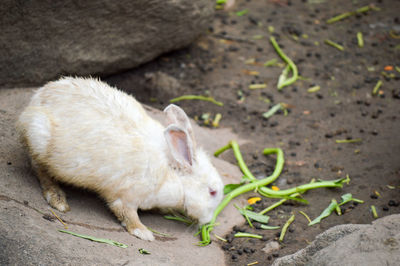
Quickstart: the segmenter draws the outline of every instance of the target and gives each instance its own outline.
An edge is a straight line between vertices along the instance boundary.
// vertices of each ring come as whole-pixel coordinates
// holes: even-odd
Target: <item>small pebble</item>
[[[246,247],[244,249],[243,247],[243,252],[248,254],[252,252],[251,251],[250,248]]]
[[[389,211],[389,208],[386,206],[384,206],[382,207],[383,211]]]
[[[232,254],[231,258],[233,259],[231,260],[236,260],[237,259],[237,255],[233,254]]]
[[[370,197],[372,199],[376,199],[379,197],[377,195],[373,194],[371,194]]]

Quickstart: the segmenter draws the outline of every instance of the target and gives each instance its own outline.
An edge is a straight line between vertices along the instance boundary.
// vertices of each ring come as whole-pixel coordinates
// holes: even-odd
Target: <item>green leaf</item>
[[[246,9],[236,12],[237,17],[238,16],[242,16],[248,13],[248,9]]]
[[[236,206],[235,206],[239,211],[240,213],[246,217],[246,216],[251,219],[260,223],[267,224],[269,220],[269,216],[265,215],[262,215],[258,213],[248,210],[240,208]]]
[[[338,205],[340,206],[345,204],[351,201],[355,201],[359,203],[364,203],[364,201],[357,199],[353,198],[351,193],[346,193],[348,194],[345,194],[341,196],[342,200],[340,204]]]
[[[224,195],[225,195],[237,188],[241,186],[242,185],[244,184],[242,183],[238,184],[228,184],[224,186]]]
[[[335,210],[338,205],[337,201],[334,199],[333,198],[329,206],[316,218],[308,224],[310,226],[319,223],[322,219],[327,217]]]

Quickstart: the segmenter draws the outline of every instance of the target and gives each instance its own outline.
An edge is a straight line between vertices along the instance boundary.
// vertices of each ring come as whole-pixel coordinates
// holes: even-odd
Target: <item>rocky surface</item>
[[[348,224],[336,226],[317,236],[315,241],[310,245],[294,254],[283,257],[275,261],[273,265],[276,266],[294,265],[298,266],[303,265],[315,266],[322,265],[386,265],[398,265],[400,260],[400,215],[396,214],[381,218],[370,225]]]
[[[0,41],[0,85],[38,85],[62,75],[70,74],[83,75],[106,75],[134,67],[149,61],[163,53],[184,47],[205,31],[210,22],[213,12],[213,1],[207,0],[192,1],[188,0],[114,1],[109,0],[56,2],[52,1],[22,1],[18,2],[6,0],[0,3],[0,27],[2,34]]]

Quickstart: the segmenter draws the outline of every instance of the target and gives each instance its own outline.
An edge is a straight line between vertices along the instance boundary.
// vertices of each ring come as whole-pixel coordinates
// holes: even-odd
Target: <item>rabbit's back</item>
[[[134,98],[99,81],[92,79],[65,78],[58,81],[49,83],[37,91],[33,97],[29,106],[21,116],[21,122],[27,131],[26,138],[38,137],[48,135],[37,148],[30,144],[30,150],[39,162],[47,166],[50,173],[61,181],[99,191],[103,191],[110,187],[115,188],[119,186],[127,188],[139,183],[152,182],[139,174],[145,173],[148,166],[149,156],[154,151],[163,147],[162,136],[162,126],[150,118],[145,112],[143,108]],[[41,128],[41,135],[35,132],[36,128]],[[24,116],[29,117],[24,123]]]

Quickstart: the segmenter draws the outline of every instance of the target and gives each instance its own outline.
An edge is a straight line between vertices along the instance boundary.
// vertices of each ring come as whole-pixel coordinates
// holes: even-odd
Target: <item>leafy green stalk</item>
[[[266,155],[276,153],[277,157],[275,169],[273,173],[268,177],[264,179],[256,181],[257,180],[251,173],[244,162],[240,152],[239,147],[236,141],[231,141],[228,145],[223,147],[217,151],[216,151],[214,155],[217,156],[223,152],[231,148],[233,149],[235,156],[238,161],[239,166],[242,171],[249,179],[254,181],[254,182],[241,186],[227,194],[220,204],[218,206],[214,212],[213,217],[209,223],[201,226],[201,237],[202,241],[199,242],[199,245],[204,246],[210,244],[210,232],[212,231],[216,221],[216,219],[219,214],[228,204],[231,200],[242,194],[255,189],[260,186],[264,186],[273,182],[277,179],[282,171],[284,163],[284,156],[282,150],[279,148],[264,149],[263,154]]]
[[[193,221],[184,217],[168,215],[165,215],[164,218],[169,220],[173,220],[185,223],[189,225],[193,224]]]
[[[124,244],[109,239],[99,238],[87,235],[80,234],[65,230],[57,230],[60,232],[65,233],[78,237],[96,242],[104,243],[112,245],[123,248],[127,248],[128,246]]]
[[[202,241],[199,242],[199,245],[204,246],[210,244],[210,233],[213,229],[216,219],[219,214],[227,205],[234,198],[242,194],[256,189],[261,195],[273,198],[284,198],[298,200],[293,194],[305,192],[306,191],[312,189],[324,187],[342,187],[344,183],[350,181],[349,177],[330,181],[323,181],[307,184],[290,189],[275,191],[265,186],[273,182],[278,178],[282,171],[284,163],[284,158],[283,151],[279,148],[265,148],[262,154],[267,155],[274,153],[277,155],[276,164],[274,171],[269,177],[259,180],[254,177],[244,162],[238,145],[236,141],[230,141],[229,144],[217,150],[213,155],[217,156],[228,149],[232,148],[235,156],[238,162],[239,167],[243,173],[251,182],[241,186],[228,193],[215,210],[212,220],[207,224],[203,225],[200,229]]]
[[[351,201],[355,201],[359,203],[363,203],[364,201],[357,199],[353,198],[351,193],[348,193],[341,196],[342,200],[340,204],[334,199],[332,199],[330,205],[316,218],[308,224],[310,226],[315,224],[321,222],[321,220],[327,217],[335,210],[337,210],[337,211],[340,216],[341,212],[342,211],[338,211],[342,205],[347,203]]]

